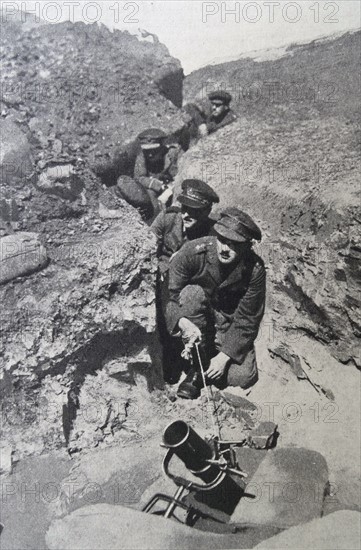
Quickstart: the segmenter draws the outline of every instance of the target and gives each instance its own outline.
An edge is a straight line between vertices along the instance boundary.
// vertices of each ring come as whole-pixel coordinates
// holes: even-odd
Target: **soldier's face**
[[[228,108],[224,103],[213,103],[212,101],[212,116],[215,118],[221,117],[225,112]]]
[[[219,261],[223,264],[230,264],[234,262],[240,258],[244,249],[244,244],[233,241],[217,235],[217,253]]]
[[[164,149],[163,149],[160,144],[157,148],[151,149],[143,149],[144,157],[145,155],[146,160],[155,161],[160,160],[164,155]]]
[[[183,227],[187,230],[194,228],[198,224],[203,222],[208,216],[210,209],[208,208],[192,208],[184,205],[183,204],[181,208],[181,212],[183,223]]]

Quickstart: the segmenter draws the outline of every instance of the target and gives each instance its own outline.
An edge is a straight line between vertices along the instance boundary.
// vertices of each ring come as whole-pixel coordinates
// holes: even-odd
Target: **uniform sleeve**
[[[147,176],[147,172],[145,162],[144,155],[141,153],[139,153],[136,158],[134,168],[134,172],[133,176],[136,180],[140,178],[141,177]]]
[[[139,182],[145,188],[154,190],[156,193],[160,193],[162,191],[163,185],[160,181],[153,177],[148,177],[145,161],[142,153],[137,156],[135,163],[133,176],[135,180]]]
[[[236,363],[241,361],[241,357],[251,348],[257,336],[262,318],[264,313],[266,289],[266,276],[265,269],[263,264],[256,264],[253,270],[252,276],[247,290],[245,294],[241,299],[234,314],[233,320],[225,336],[222,347],[222,351],[234,360]]]
[[[164,211],[161,211],[157,216],[151,225],[150,228],[156,236],[158,247],[162,245],[164,237],[165,230],[166,224],[166,215]]]
[[[199,256],[191,252],[193,251],[192,243],[186,243],[173,258],[169,266],[169,301],[166,310],[166,321],[168,330],[170,334],[174,334],[177,330],[178,321],[182,316],[179,304],[179,296],[182,289],[186,286],[191,283],[193,275],[196,273],[197,269]]]
[[[166,171],[172,180],[174,180],[175,176],[177,175],[178,169],[178,160],[180,152],[180,148],[173,146],[172,146],[169,151],[167,155],[167,162],[168,166]]]

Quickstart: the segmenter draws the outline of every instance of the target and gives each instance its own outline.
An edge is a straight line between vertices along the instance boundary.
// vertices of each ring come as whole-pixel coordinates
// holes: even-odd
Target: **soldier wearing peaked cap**
[[[200,135],[208,135],[229,124],[236,120],[236,115],[229,107],[232,97],[228,92],[221,90],[213,92],[208,95],[211,105],[211,112],[207,116],[204,124],[200,125],[199,130]]]
[[[174,178],[178,169],[177,165],[179,150],[178,145],[166,145],[165,142],[167,136],[162,130],[155,128],[151,128],[142,132],[138,137],[140,148],[135,161],[133,176],[133,182],[129,183],[129,178],[119,177],[117,184],[117,190],[120,195],[132,205],[138,207],[140,206],[146,218],[151,218],[158,213],[161,208],[159,200],[166,203],[170,201],[172,196],[172,189],[170,185]]]
[[[213,204],[219,202],[219,197],[209,185],[202,181],[197,179],[187,179],[182,182],[182,193],[177,197],[180,207],[174,206],[160,213],[154,221],[151,227],[157,238],[159,265],[162,273],[168,270],[169,260],[182,246],[187,241],[209,235],[215,221],[209,218]]]
[[[208,96],[210,106],[204,107],[191,102],[184,107],[184,111],[192,118],[186,130],[185,129],[180,139],[185,150],[198,139],[212,133],[225,126],[235,121],[238,118],[230,106],[232,98],[231,94],[223,90],[211,92]]]
[[[168,300],[168,271],[170,261],[186,242],[209,235],[215,222],[209,217],[213,204],[219,202],[219,197],[207,183],[197,179],[187,179],[182,182],[182,190],[177,199],[181,207],[174,206],[160,213],[154,221],[151,227],[157,238],[158,274],[157,281],[157,312],[159,333],[164,347],[164,356],[169,360],[174,351],[174,339],[170,340],[166,330],[164,315],[165,307]],[[166,381],[175,381],[178,375],[176,362],[172,360],[173,368],[167,368],[164,364],[164,374]]]
[[[186,378],[179,386],[178,393],[180,397],[192,399],[199,396],[202,385],[196,358],[194,351],[194,344],[199,343],[208,383],[215,384],[219,387],[230,385],[245,388],[252,386],[258,378],[254,344],[264,312],[266,279],[263,261],[252,251],[252,239],[261,240],[261,231],[255,223],[247,214],[236,208],[227,208],[221,213],[221,217],[214,227],[215,237],[205,237],[185,244],[170,264],[169,281],[169,297],[166,316],[169,333],[176,338],[181,336],[185,346],[185,352],[188,357],[193,359],[193,365]]]

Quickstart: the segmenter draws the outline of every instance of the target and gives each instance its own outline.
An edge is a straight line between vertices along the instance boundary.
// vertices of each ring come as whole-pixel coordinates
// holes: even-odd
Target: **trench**
[[[154,335],[148,334],[139,322],[130,322],[121,330],[108,334],[98,333],[78,350],[59,361],[47,372],[39,372],[37,381],[27,387],[12,373],[6,373],[4,390],[7,395],[3,402],[3,418],[10,418],[16,423],[30,425],[37,422],[39,411],[34,411],[42,384],[49,375],[65,381],[67,389],[66,402],[63,406],[63,416],[57,427],[59,438],[54,441],[51,451],[41,457],[36,456],[15,462],[12,480],[19,488],[24,482],[31,490],[39,480],[61,483],[74,461],[82,455],[81,451],[94,452],[93,448],[79,450],[79,454],[70,459],[66,452],[70,442],[72,432],[82,405],[81,401],[82,389],[91,378],[96,383],[97,375],[102,372],[108,363],[126,362],[125,368],[109,372],[109,380],[124,387],[129,394],[134,389],[152,395],[160,382],[151,370],[159,362],[160,348]],[[1,542],[5,548],[46,548],[44,534],[51,520],[45,496],[40,496],[40,507],[34,506],[32,500],[23,502],[21,492],[17,491],[5,503],[2,519],[5,527]],[[326,345],[337,339],[326,312],[312,301],[296,283],[290,273],[281,289],[295,301],[303,304],[308,315],[320,328],[320,338]],[[281,531],[280,527],[259,525],[227,526],[204,520],[196,527],[207,532],[236,533],[238,528],[237,547],[242,548],[248,547]],[[123,147],[105,166],[99,167],[94,171],[106,187],[113,187],[120,175],[130,175],[139,144],[135,141]],[[179,73],[175,78],[163,78],[161,89],[166,97],[173,97],[173,101],[179,108],[182,104],[181,77]],[[115,505],[113,489],[121,474],[116,473],[102,485],[102,498],[96,501]],[[134,466],[128,473],[138,489],[146,488],[145,474]],[[86,498],[80,498],[66,512],[94,503]],[[116,504],[133,505],[127,499],[127,495],[119,493]],[[357,272],[356,261],[347,259],[349,271],[356,277]],[[136,444],[130,439],[128,450],[129,457],[136,453]],[[153,411],[147,400],[148,410],[144,420],[151,423]],[[145,348],[149,354],[150,362],[136,356]],[[302,215],[301,211],[297,220],[285,219],[285,225],[297,224]],[[181,129],[178,134],[170,135],[168,141],[179,140],[182,133]],[[25,516],[19,528],[18,517],[19,508]],[[118,290],[114,282],[109,291],[110,296]],[[313,230],[315,220],[307,220],[306,224]],[[156,436],[156,444],[159,445],[160,429]],[[127,419],[127,400],[123,416]],[[22,415],[16,419],[17,408]],[[353,325],[356,334],[360,327]],[[139,502],[135,502],[134,507],[139,509]],[[148,458],[150,463],[154,458],[151,454]],[[181,414],[186,414],[187,404]],[[250,463],[247,468],[253,473],[252,468]],[[160,405],[168,405],[163,400]],[[11,410],[15,417],[10,417]],[[336,276],[343,277],[341,272]],[[102,450],[108,450],[106,445]]]

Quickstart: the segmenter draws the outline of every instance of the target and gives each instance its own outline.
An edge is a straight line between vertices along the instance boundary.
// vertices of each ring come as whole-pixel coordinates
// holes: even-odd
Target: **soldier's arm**
[[[264,313],[266,289],[266,275],[263,263],[257,263],[254,267],[249,285],[245,295],[241,298],[234,315],[233,321],[226,334],[224,342],[222,347],[222,351],[236,362],[239,362],[242,355],[252,347],[253,343],[257,336],[260,324]]]
[[[164,187],[163,182],[162,182],[156,178],[147,176],[147,171],[145,161],[143,155],[139,154],[136,159],[135,163],[133,176],[135,180],[139,182],[145,188],[154,190],[157,193],[161,193]]]
[[[180,153],[180,147],[177,145],[173,145],[169,147],[169,150],[167,154],[167,166],[166,171],[169,176],[172,182],[173,181],[178,171],[178,160]]]
[[[192,253],[193,249],[192,243],[186,243],[174,257],[170,263],[169,270],[169,299],[166,311],[166,317],[167,327],[170,334],[175,334],[178,330],[178,323],[183,314],[179,305],[179,296],[182,289],[186,286],[191,283],[193,276],[197,270],[197,264],[198,256]]]
[[[151,225],[150,228],[155,235],[157,239],[157,242],[158,246],[162,244],[164,237],[165,230],[166,224],[166,215],[165,211],[161,211],[157,216]]]

